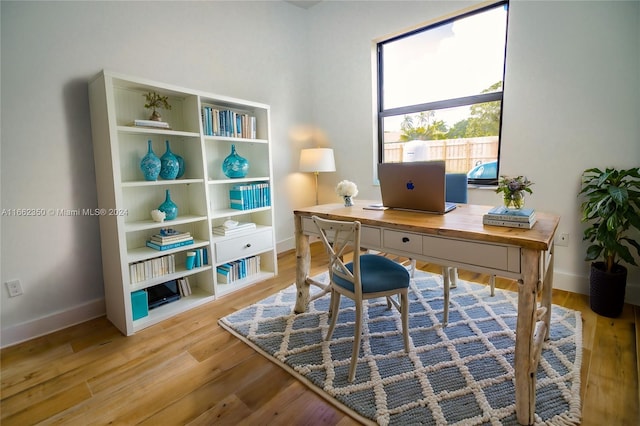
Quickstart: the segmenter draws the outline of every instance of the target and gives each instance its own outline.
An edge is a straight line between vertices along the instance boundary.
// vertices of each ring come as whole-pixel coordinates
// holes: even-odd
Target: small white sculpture
[[[163,212],[159,210],[156,209],[151,211],[151,216],[154,222],[162,222],[164,221],[166,216],[165,212]]]

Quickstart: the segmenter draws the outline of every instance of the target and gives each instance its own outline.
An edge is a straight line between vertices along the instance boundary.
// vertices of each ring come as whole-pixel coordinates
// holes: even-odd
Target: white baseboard
[[[105,315],[105,303],[104,299],[97,299],[64,311],[59,312],[43,317],[8,327],[3,329],[0,338],[0,347],[4,348],[10,346],[45,335],[49,334],[62,329]]]
[[[554,288],[576,293],[588,295],[590,294],[590,290],[589,277],[571,274],[556,270],[554,273]],[[640,306],[640,286],[634,283],[627,282],[625,297],[625,303]]]

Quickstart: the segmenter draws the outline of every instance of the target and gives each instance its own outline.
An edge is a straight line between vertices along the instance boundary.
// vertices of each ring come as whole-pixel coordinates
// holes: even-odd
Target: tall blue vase
[[[161,165],[160,176],[164,179],[171,180],[176,179],[180,169],[179,162],[175,155],[170,150],[169,142],[167,139],[166,144],[166,150],[165,154],[161,158]]]
[[[165,220],[172,220],[176,218],[178,214],[178,208],[176,204],[172,201],[170,196],[170,192],[167,188],[166,192],[165,201],[157,209],[165,213]]]
[[[236,153],[235,145],[232,145],[231,154],[225,158],[222,165],[222,169],[225,175],[230,178],[242,178],[246,176],[249,168],[249,161]]]
[[[143,157],[140,163],[140,168],[144,176],[145,180],[150,181],[156,181],[160,173],[161,167],[161,160],[157,157],[153,151],[152,146],[152,141],[148,139],[148,150],[147,154]]]

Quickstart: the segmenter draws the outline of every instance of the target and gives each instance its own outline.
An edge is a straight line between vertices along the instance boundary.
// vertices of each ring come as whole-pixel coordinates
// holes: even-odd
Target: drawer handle
[[[251,243],[247,243],[245,246],[245,248],[250,248],[251,247]]]
[[[410,241],[409,237],[403,237],[402,240],[403,243],[406,243]]]

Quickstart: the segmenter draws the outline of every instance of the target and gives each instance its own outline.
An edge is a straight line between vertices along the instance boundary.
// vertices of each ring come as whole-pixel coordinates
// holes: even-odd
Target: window
[[[471,184],[495,184],[498,176],[508,9],[508,2],[504,1],[445,20],[378,43],[378,162],[398,162],[432,160],[446,160],[447,172],[467,173]]]

